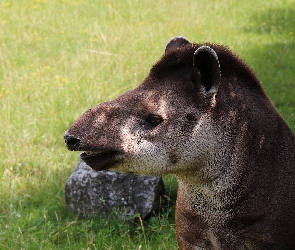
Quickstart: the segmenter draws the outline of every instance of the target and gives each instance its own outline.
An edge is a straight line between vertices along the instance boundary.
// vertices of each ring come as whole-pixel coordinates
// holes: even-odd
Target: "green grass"
[[[164,207],[164,213],[142,223],[126,223],[99,218],[80,220],[66,210],[63,203],[64,185],[77,163],[78,154],[66,151],[63,140],[63,133],[84,111],[100,102],[111,99],[139,84],[147,74],[152,64],[156,62],[162,54],[166,43],[172,36],[183,35],[195,42],[215,42],[227,45],[248,62],[258,75],[271,99],[294,132],[295,128],[295,0],[256,1],[252,0],[185,1],[148,1],[128,0],[124,1],[58,0],[7,0],[0,2],[0,159],[0,249],[177,249],[175,236],[174,213],[175,180],[170,177],[165,178],[166,186],[171,189],[172,201]]]

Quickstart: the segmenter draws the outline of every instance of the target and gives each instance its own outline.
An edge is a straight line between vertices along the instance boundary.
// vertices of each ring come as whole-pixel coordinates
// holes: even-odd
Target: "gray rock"
[[[80,160],[76,168],[67,182],[65,188],[65,201],[68,209],[82,217],[87,217],[100,214],[109,215],[116,210],[122,218],[139,214],[144,218],[148,216],[154,211],[159,211],[161,203],[161,198],[164,194],[164,184],[161,177],[124,174],[111,171],[96,171],[92,169],[84,162]]]

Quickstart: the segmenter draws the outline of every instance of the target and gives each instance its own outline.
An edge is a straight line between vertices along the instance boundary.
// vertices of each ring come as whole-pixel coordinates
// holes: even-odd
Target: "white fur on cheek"
[[[189,161],[185,164],[188,164],[188,166],[192,167],[192,162],[202,162],[202,158],[205,156],[207,151],[209,150],[213,143],[213,138],[211,138],[211,133],[209,124],[208,119],[210,119],[207,115],[203,115],[200,119],[198,123],[195,127],[193,131],[193,134],[184,142],[182,154],[183,154],[183,159],[187,160]]]
[[[131,134],[130,127],[127,123],[121,130],[122,147],[126,154],[126,160],[115,169],[123,172],[134,172],[140,174],[145,174],[160,175],[164,173],[167,168],[168,160],[167,152],[165,148],[162,143],[155,143],[148,141],[141,137],[139,133],[135,134]]]

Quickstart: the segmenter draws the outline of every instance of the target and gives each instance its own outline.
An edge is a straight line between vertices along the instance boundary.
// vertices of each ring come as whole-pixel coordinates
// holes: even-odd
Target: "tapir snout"
[[[65,133],[64,138],[66,145],[68,149],[68,150],[73,151],[78,150],[80,145],[80,139],[73,136],[67,133]]]
[[[81,154],[81,159],[94,169],[97,170],[104,170],[112,167],[123,160],[125,155],[120,136],[118,131],[120,128],[120,123],[118,118],[123,112],[123,111],[118,104],[121,100],[116,100],[114,101],[100,104],[84,113],[81,118],[77,120],[65,134],[64,138],[67,148],[72,151],[84,151]]]
[[[80,156],[83,161],[94,169],[99,171],[101,170],[105,170],[110,168],[123,159],[123,155],[124,155],[123,151],[114,149],[106,148],[97,149],[94,151],[84,151]],[[65,142],[67,146],[68,149],[72,151],[82,151],[83,149],[81,146],[81,140],[72,135],[67,132],[64,136]]]

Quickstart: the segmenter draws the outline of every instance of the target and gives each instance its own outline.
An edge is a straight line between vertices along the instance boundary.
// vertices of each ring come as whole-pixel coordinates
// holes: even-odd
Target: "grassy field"
[[[158,215],[143,223],[124,223],[103,218],[80,220],[66,211],[63,200],[64,185],[77,163],[78,153],[68,152],[64,145],[63,134],[76,118],[89,108],[100,102],[111,99],[139,84],[147,74],[152,64],[156,62],[163,53],[166,43],[172,36],[182,35],[196,42],[217,42],[228,46],[246,60],[257,73],[271,99],[294,132],[295,130],[295,0],[256,1],[252,0],[218,0],[214,1],[192,0],[175,1],[169,0],[158,1],[118,0],[113,1],[69,0],[0,0],[0,181],[0,249],[177,249],[174,220],[175,180],[169,176],[165,178],[166,186],[172,199],[162,215]]]

